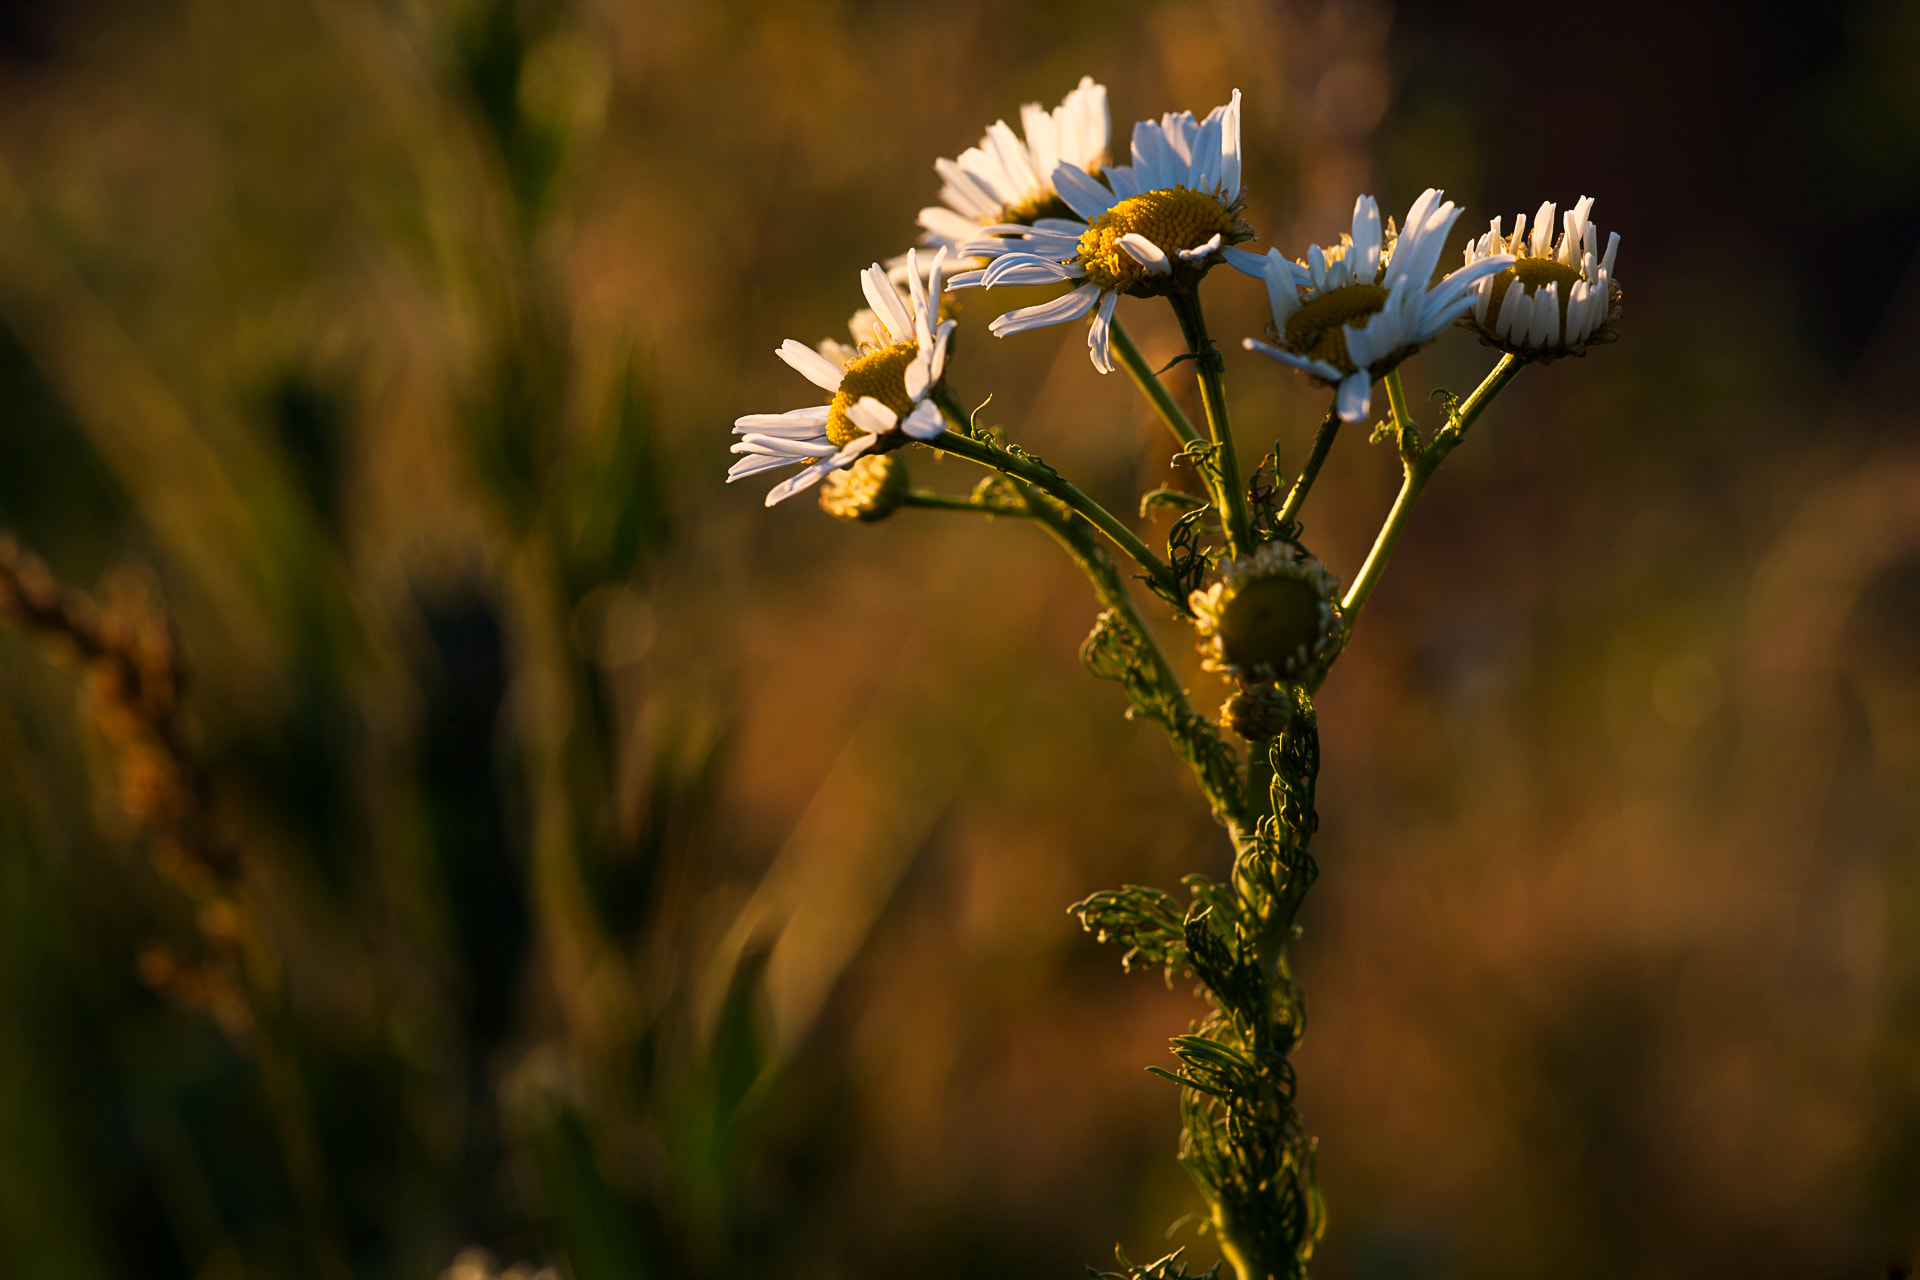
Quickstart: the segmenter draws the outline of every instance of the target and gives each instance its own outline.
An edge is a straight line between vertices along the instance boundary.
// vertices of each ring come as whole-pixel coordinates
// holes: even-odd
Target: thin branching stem
[[[1201,438],[1183,410],[1160,380],[1117,317],[1110,326],[1111,347],[1138,387],[1153,405],[1170,431],[1183,446],[1197,441]]]
[[[1350,630],[1378,582],[1424,488],[1449,453],[1460,443],[1471,424],[1517,374],[1523,362],[1511,354],[1505,355],[1465,402],[1450,410],[1448,420],[1436,433],[1432,444],[1409,460],[1403,460],[1404,477],[1402,486],[1366,560],[1341,606],[1346,624]],[[1404,433],[1412,421],[1404,416],[1404,395],[1393,405],[1398,424]],[[1390,384],[1390,397],[1395,387]]]
[[[1258,807],[1249,804],[1241,777],[1219,749],[1219,740],[1209,723],[1195,712],[1182,685],[1156,638],[1140,615],[1118,572],[1083,520],[1051,503],[1033,487],[1014,479],[1030,514],[1053,535],[1089,580],[1099,600],[1135,651],[1143,657],[1148,697],[1127,690],[1137,712],[1163,727],[1178,754],[1189,763],[1206,799],[1238,848],[1248,839],[1258,817]]]
[[[961,511],[992,515],[1010,516],[1023,518],[1029,516],[1030,512],[1000,505],[977,501],[972,498],[938,493],[930,490],[912,489],[901,499],[901,506],[951,511]]]
[[[1390,409],[1396,430],[1403,433],[1414,426],[1408,405],[1398,367],[1388,372],[1383,379],[1388,394]]]
[[[1255,545],[1225,398],[1222,358],[1208,335],[1197,289],[1190,288],[1168,295],[1197,368],[1202,401],[1216,454],[1213,464],[1218,474],[1217,497],[1230,555],[1238,559],[1251,553]]]
[[[942,401],[953,428],[930,442],[931,446],[1024,482],[1059,500],[1100,530],[1141,567],[1163,597],[1176,602],[1185,596],[1169,566],[1118,518],[1046,464],[1022,453],[1017,453],[980,436],[970,434],[970,425],[956,418],[952,408]]]
[[[1332,446],[1341,424],[1337,411],[1337,402],[1330,405],[1317,431],[1308,456],[1275,521],[1275,528],[1284,529],[1297,518]]]

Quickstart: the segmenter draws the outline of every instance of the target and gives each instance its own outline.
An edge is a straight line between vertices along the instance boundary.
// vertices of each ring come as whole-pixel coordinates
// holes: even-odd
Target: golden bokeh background
[[[1074,657],[1096,610],[1072,568],[1030,527],[918,510],[863,528],[723,482],[732,418],[809,402],[774,346],[841,335],[862,266],[907,248],[940,156],[1091,73],[1109,86],[1116,124],[1244,94],[1249,222],[1289,253],[1338,234],[1360,190],[1401,211],[1429,184],[1468,207],[1461,229],[1588,193],[1620,250],[1627,311],[1619,344],[1521,375],[1438,478],[1321,701],[1320,868],[1297,954],[1313,1020],[1297,1066],[1331,1216],[1321,1277],[1881,1276],[1910,1264],[1920,1228],[1920,453],[1908,377],[1920,339],[1913,231],[1920,208],[1920,8],[1905,0],[1822,6],[1448,6],[1375,0],[1141,0],[883,4],[828,0],[12,0],[0,11],[0,523],[77,589],[131,570],[166,602],[190,670],[183,735],[273,961],[251,1021],[207,998],[222,933],[128,810],[112,737],[59,654],[18,632],[0,638],[0,1275],[28,1277],[435,1277],[465,1248],[602,1278],[1068,1275],[1111,1254],[1217,1256],[1191,1226],[1173,1089],[1143,1072],[1201,1010],[1184,984],[1120,970],[1064,911],[1094,889],[1224,872],[1227,849],[1167,747]],[[1168,478],[1169,443],[1125,379],[1092,373],[1078,326],[991,340],[995,296],[965,300],[952,382],[969,403],[1117,510]],[[1236,345],[1263,323],[1258,285],[1222,271],[1207,286],[1244,453],[1302,457],[1322,394]],[[1349,432],[1306,509],[1307,542],[1350,579],[1399,481],[1393,458]],[[1408,367],[1409,393],[1470,388],[1492,357],[1458,333]],[[1177,350],[1170,314],[1133,299],[1120,312],[1157,365]],[[962,492],[975,477],[917,455],[915,481]],[[1171,623],[1164,636],[1201,700],[1215,688]]]

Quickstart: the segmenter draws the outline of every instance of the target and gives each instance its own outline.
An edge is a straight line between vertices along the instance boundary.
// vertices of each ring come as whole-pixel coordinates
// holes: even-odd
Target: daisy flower
[[[962,252],[994,259],[985,269],[956,273],[949,289],[1078,281],[1076,288],[1053,301],[1003,314],[988,327],[996,336],[1072,321],[1093,312],[1089,333],[1090,358],[1098,371],[1110,373],[1109,330],[1119,295],[1157,296],[1186,287],[1223,259],[1255,275],[1262,259],[1232,247],[1253,234],[1241,219],[1240,93],[1236,90],[1230,103],[1215,109],[1202,122],[1186,111],[1134,126],[1131,165],[1104,168],[1097,177],[1065,159],[1052,172],[1053,186],[1072,215],[1039,217],[1029,225],[1002,223],[982,228],[989,238],[964,243]]]
[[[941,414],[929,397],[942,379],[953,322],[937,318],[945,249],[935,255],[927,288],[921,285],[917,261],[908,271],[910,297],[904,300],[877,262],[859,275],[873,318],[865,333],[855,332],[856,347],[829,341],[816,350],[789,338],[775,354],[833,398],[828,404],[777,414],[751,414],[737,418],[733,432],[742,437],[731,449],[742,456],[729,470],[728,482],[796,463],[803,467],[770,490],[765,505],[772,506],[864,456],[891,451],[912,440],[932,440],[945,429]]]
[[[1556,205],[1546,201],[1536,212],[1530,237],[1525,213],[1517,216],[1512,237],[1501,236],[1502,219],[1494,219],[1487,234],[1467,246],[1464,259],[1469,266],[1495,255],[1512,255],[1513,265],[1479,281],[1471,314],[1461,322],[1480,333],[1486,342],[1510,354],[1539,361],[1583,353],[1587,345],[1614,341],[1622,289],[1613,276],[1620,235],[1610,234],[1604,257],[1597,252],[1598,231],[1588,218],[1594,199],[1583,196],[1573,209],[1564,213],[1558,243],[1551,243]]]
[[[925,232],[924,245],[947,248],[957,257],[964,252],[962,246],[982,236],[982,228],[995,225],[1029,226],[1042,218],[1067,218],[1074,213],[1053,186],[1053,172],[1063,161],[1084,173],[1098,172],[1108,161],[1110,126],[1106,88],[1085,76],[1051,113],[1034,102],[1021,107],[1023,140],[1002,120],[990,127],[978,144],[954,159],[937,159],[934,167],[944,183],[940,192],[941,205],[922,209],[917,220]]]
[[[1312,245],[1305,264],[1291,262],[1274,249],[1263,262],[1277,345],[1248,338],[1243,344],[1338,390],[1337,409],[1342,422],[1362,421],[1370,411],[1370,386],[1474,306],[1475,285],[1514,263],[1510,253],[1480,257],[1435,284],[1430,282],[1446,238],[1460,211],[1450,202],[1441,204],[1439,190],[1428,189],[1409,210],[1404,227],[1397,234],[1390,220],[1383,233],[1377,202],[1369,195],[1357,199],[1350,233],[1330,249]]]

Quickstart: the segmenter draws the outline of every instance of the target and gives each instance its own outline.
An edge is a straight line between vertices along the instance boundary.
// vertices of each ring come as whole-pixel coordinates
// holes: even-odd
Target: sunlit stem
[[[1173,725],[1161,724],[1179,754],[1192,765],[1194,776],[1215,814],[1225,824],[1237,849],[1249,838],[1260,808],[1248,804],[1238,778],[1231,781],[1213,776],[1197,762],[1206,757],[1205,722],[1194,713],[1186,692],[1159,644],[1137,610],[1118,572],[1085,525],[1068,513],[1060,511],[1016,479],[1030,515],[1048,529],[1090,581],[1100,602],[1128,633],[1133,644],[1147,659],[1155,693],[1174,708]]]
[[[1223,361],[1208,336],[1197,289],[1191,287],[1168,295],[1198,369],[1198,380],[1211,438],[1217,449],[1214,465],[1218,473],[1218,499],[1230,554],[1237,559],[1251,554],[1254,545],[1245,492],[1243,488],[1224,394]]]
[[[1316,433],[1310,452],[1275,521],[1276,526],[1283,529],[1297,517],[1330,451],[1341,424],[1337,414],[1337,403],[1331,404]]]
[[[1168,428],[1183,445],[1197,441],[1200,437],[1182,409],[1159,379],[1117,317],[1110,326],[1110,343],[1112,349],[1142,392],[1151,401]]]
[[[961,511],[1026,518],[1031,512],[1006,506],[976,501],[967,497],[943,494],[928,490],[912,489],[901,500],[901,506],[953,511]]]
[[[1466,401],[1450,414],[1447,422],[1435,435],[1433,442],[1416,456],[1403,462],[1404,480],[1396,500],[1342,606],[1349,630],[1374,590],[1424,488],[1447,455],[1460,443],[1469,427],[1523,366],[1520,358],[1506,354]],[[1408,425],[1403,398],[1395,398],[1394,411],[1400,427]]]
[[[1388,393],[1390,407],[1396,431],[1403,442],[1407,439],[1407,433],[1414,427],[1398,368],[1388,371],[1383,380]]]
[[[1184,597],[1171,570],[1144,542],[1106,509],[1045,464],[963,431],[964,422],[954,421],[954,427],[930,442],[930,446],[1025,482],[1062,502],[1097,528],[1138,563],[1167,599],[1178,600]],[[953,422],[955,414],[943,400],[941,405]]]

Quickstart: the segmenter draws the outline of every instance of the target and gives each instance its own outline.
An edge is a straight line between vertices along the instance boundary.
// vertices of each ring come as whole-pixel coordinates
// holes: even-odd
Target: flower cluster
[[[1172,1044],[1183,1101],[1182,1159],[1205,1200],[1222,1256],[1242,1278],[1303,1275],[1325,1223],[1313,1177],[1314,1141],[1294,1107],[1291,1053],[1303,1027],[1300,995],[1286,960],[1302,898],[1313,881],[1319,739],[1313,697],[1344,649],[1426,483],[1518,371],[1612,340],[1619,311],[1616,234],[1602,252],[1585,197],[1556,226],[1550,202],[1506,236],[1497,218],[1448,274],[1440,266],[1461,210],[1429,188],[1394,222],[1362,194],[1338,243],[1309,245],[1303,257],[1250,250],[1239,92],[1201,118],[1182,111],[1134,124],[1125,163],[1113,163],[1106,89],[1087,77],[1054,108],[1023,106],[1020,133],[1000,120],[958,158],[937,160],[941,204],[920,211],[921,245],[860,275],[867,306],[848,323],[852,342],[784,343],[777,355],[831,396],[822,406],[738,418],[731,479],[792,467],[766,498],[769,505],[816,484],[825,512],[848,523],[875,523],[907,508],[961,511],[1043,525],[1089,579],[1103,609],[1080,652],[1087,672],[1124,689],[1132,717],[1160,727],[1234,844],[1230,880],[1189,876],[1190,906],[1147,886],[1094,895],[1075,908],[1087,928],[1126,947],[1125,959],[1192,974],[1213,1004],[1210,1016]],[[1090,360],[1102,375],[1123,363],[1173,435],[1198,490],[1162,488],[1144,496],[1140,512],[1174,511],[1162,557],[1133,527],[1041,460],[978,422],[948,382],[953,320],[942,319],[941,296],[946,291],[1052,286],[1055,297],[1000,313],[986,328],[997,337],[1085,319]],[[1242,476],[1224,388],[1225,361],[1208,333],[1199,298],[1203,281],[1222,264],[1265,283],[1272,324],[1241,344],[1331,390],[1332,403],[1295,478],[1283,485],[1277,456]],[[1368,418],[1382,379],[1403,485],[1347,590],[1307,548],[1301,510],[1342,425]],[[1397,367],[1456,325],[1472,329],[1503,354],[1471,396],[1446,398],[1443,419],[1424,434],[1411,419]],[[1137,580],[1193,630],[1205,669],[1231,682],[1217,721],[1198,712],[1113,559],[1117,550],[1138,566]],[[1170,302],[1187,349],[1156,373],[1121,326],[1121,296]],[[914,488],[899,450],[914,441],[989,471],[967,495]],[[1174,1280],[1190,1274],[1175,1255],[1138,1267],[1122,1257],[1110,1280]],[[1160,378],[1185,359],[1204,413],[1204,433]]]
[[[1500,220],[1466,248],[1464,265],[1436,281],[1435,272],[1460,210],[1433,188],[1420,195],[1397,228],[1369,194],[1357,198],[1350,230],[1335,245],[1311,245],[1303,258],[1246,250],[1240,92],[1202,118],[1172,112],[1133,125],[1128,164],[1112,164],[1107,90],[1088,76],[1054,108],[1024,104],[1018,133],[1001,119],[955,158],[936,159],[940,203],[920,210],[921,248],[860,273],[868,306],[851,321],[853,344],[785,342],[776,354],[833,398],[829,405],[738,418],[730,480],[798,465],[766,498],[769,506],[862,459],[940,437],[946,426],[939,403],[953,321],[939,320],[943,271],[946,290],[1068,284],[1060,296],[999,315],[987,327],[997,337],[1087,318],[1089,358],[1102,374],[1114,369],[1112,329],[1119,298],[1191,295],[1213,266],[1227,264],[1266,283],[1272,318],[1269,333],[1242,344],[1335,390],[1338,419],[1357,423],[1372,412],[1372,385],[1457,322],[1519,360],[1547,361],[1611,339],[1621,291],[1613,275],[1619,236],[1600,255],[1587,197],[1566,214],[1559,240],[1550,244],[1554,204],[1541,205],[1529,235],[1524,214],[1506,237]]]
[[[1512,255],[1490,252],[1435,283],[1431,280],[1448,234],[1461,211],[1430,188],[1409,209],[1403,229],[1382,228],[1377,202],[1369,195],[1356,200],[1351,232],[1334,247],[1311,246],[1304,264],[1289,262],[1274,249],[1265,258],[1264,271],[1273,319],[1273,343],[1246,338],[1245,345],[1338,390],[1338,416],[1345,422],[1361,421],[1369,414],[1371,385],[1473,307],[1476,283],[1514,264]]]

